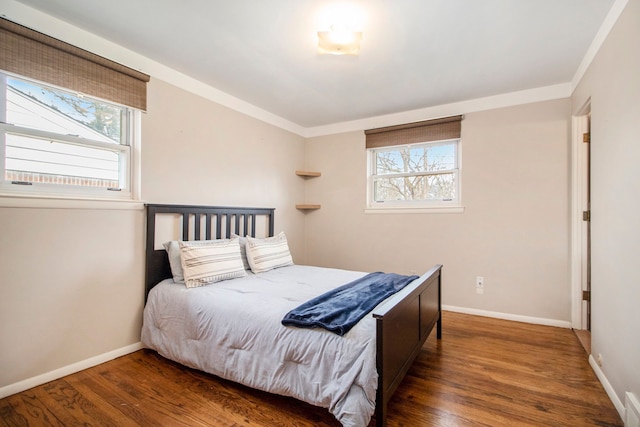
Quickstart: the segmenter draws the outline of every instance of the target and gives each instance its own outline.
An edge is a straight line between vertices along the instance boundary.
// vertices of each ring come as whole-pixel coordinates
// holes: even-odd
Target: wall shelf
[[[306,180],[306,179],[311,178],[320,177],[322,173],[315,171],[311,171],[297,170],[295,175],[302,177]],[[321,205],[317,204],[296,204],[296,209],[304,211],[307,211],[320,209]]]
[[[321,207],[321,205],[317,204],[296,204],[296,209],[303,210],[313,210],[320,209]]]
[[[309,171],[304,171],[298,170],[297,172],[296,170],[296,175],[303,177],[317,177],[321,176],[321,172]]]

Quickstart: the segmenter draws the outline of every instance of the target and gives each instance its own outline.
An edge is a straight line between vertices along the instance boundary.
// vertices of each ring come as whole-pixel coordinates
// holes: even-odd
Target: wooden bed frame
[[[377,359],[378,383],[376,403],[376,426],[381,427],[386,426],[387,404],[419,353],[424,343],[435,326],[438,340],[442,335],[441,308],[441,265],[435,265],[418,279],[391,297],[372,312],[377,324]],[[219,207],[155,204],[147,204],[145,301],[150,289],[162,280],[172,277],[167,254],[164,249],[155,249],[156,241],[156,214],[177,214],[182,216],[181,240],[205,240],[227,238],[233,233],[243,236],[248,235],[256,237],[256,216],[266,218],[266,235],[274,236],[274,208]]]

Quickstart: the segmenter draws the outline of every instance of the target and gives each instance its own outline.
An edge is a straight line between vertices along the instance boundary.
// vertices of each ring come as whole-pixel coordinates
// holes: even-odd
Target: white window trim
[[[139,210],[144,209],[145,201],[141,200],[141,125],[142,111],[131,109],[129,149],[130,153],[129,159],[131,163],[130,194],[129,198],[106,198],[85,196],[77,197],[69,194],[61,195],[43,193],[39,192],[27,193],[23,192],[19,194],[15,192],[0,191],[0,208],[35,208],[68,209],[96,209],[119,210]],[[4,150],[4,143],[1,148]]]
[[[142,111],[125,106],[129,113],[127,132],[128,145],[106,145],[106,148],[116,151],[129,151],[128,159],[131,165],[123,171],[130,175],[127,180],[129,188],[124,191],[114,192],[104,197],[104,193],[92,192],[85,189],[68,189],[64,192],[60,191],[61,185],[54,188],[35,188],[28,191],[19,188],[13,189],[9,186],[0,185],[0,208],[54,208],[77,209],[102,209],[135,210],[144,209],[145,202],[141,200],[141,149],[142,133],[141,129]],[[9,124],[0,123],[0,133],[8,132],[29,135],[41,134],[48,137],[48,132],[30,129],[26,132],[19,132],[23,128]],[[55,134],[51,134],[52,138],[62,141],[74,142],[75,137]],[[0,154],[4,160],[5,146],[3,142],[0,146]],[[105,146],[102,142],[95,141],[95,146]],[[5,102],[0,102],[0,108],[5,109]],[[4,73],[0,72],[0,76],[4,79]],[[21,75],[16,78],[25,79]],[[4,92],[0,96],[4,99]],[[57,86],[47,85],[55,88]],[[86,143],[87,139],[81,141]]]
[[[0,194],[0,208],[25,208],[48,209],[77,209],[100,210],[143,210],[145,207],[145,202],[140,200],[107,199],[72,198],[64,197],[44,196],[22,195],[12,195]]]
[[[453,214],[464,213],[465,207],[457,204],[450,206],[418,207],[400,207],[396,206],[384,207],[367,207],[364,211],[365,214],[417,214],[421,213],[436,214]]]
[[[6,141],[5,134],[10,134],[28,138],[34,137],[43,140],[52,140],[71,145],[76,145],[82,147],[89,147],[117,153],[121,164],[120,170],[122,174],[129,174],[129,165],[122,165],[123,162],[130,162],[130,145],[115,144],[92,140],[70,135],[62,135],[36,129],[31,129],[8,124],[0,123],[0,135],[4,135],[2,139]],[[58,184],[52,185],[35,183],[24,189],[19,185],[13,184],[2,179],[2,193],[34,194],[41,195],[57,194],[62,196],[93,197],[99,197],[106,191],[110,191],[103,188],[89,188]],[[120,181],[125,181],[126,187],[119,189],[107,198],[131,200],[130,186],[131,176],[121,176]]]
[[[372,173],[375,149],[367,149],[367,154],[366,158],[367,164],[366,205],[364,211],[365,214],[416,214],[420,213],[441,214],[464,213],[465,208],[462,202],[462,144],[460,138],[456,138],[458,163],[457,176],[458,180],[457,191],[458,196],[456,200],[450,202],[444,201],[406,201],[397,203],[391,202],[379,203],[373,204],[373,177]],[[434,143],[440,143],[448,140],[442,141],[434,141]]]

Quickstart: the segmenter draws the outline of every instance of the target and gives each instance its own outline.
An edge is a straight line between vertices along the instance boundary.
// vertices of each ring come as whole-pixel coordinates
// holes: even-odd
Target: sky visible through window
[[[372,196],[375,203],[398,201],[451,201],[457,198],[457,172],[458,168],[457,151],[457,140],[447,140],[434,142],[392,147],[374,150],[374,174]]]
[[[429,172],[455,169],[455,147],[451,144],[436,144],[424,146],[398,148],[386,151],[378,151],[376,158],[377,160],[377,174],[384,174],[408,172],[416,172],[420,171]]]
[[[24,80],[7,77],[7,86],[12,88],[91,129],[96,131],[112,140],[113,142],[120,143],[121,137],[121,119],[124,109],[120,107],[69,93],[64,91],[38,85]]]
[[[4,126],[4,180],[14,183],[60,184],[79,187],[122,188],[127,182],[120,183],[122,169],[127,163],[125,150],[106,148],[120,144],[121,139],[127,144],[127,138],[122,135],[121,129],[126,128],[127,112],[126,108],[12,76],[6,76],[6,104],[4,121],[12,126]]]

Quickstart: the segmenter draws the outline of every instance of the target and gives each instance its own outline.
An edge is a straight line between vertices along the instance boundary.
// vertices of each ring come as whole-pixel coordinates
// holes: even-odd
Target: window
[[[433,207],[459,204],[460,185],[459,172],[459,139],[428,142],[369,149],[369,207]]]
[[[0,191],[3,195],[56,195],[63,199],[86,198],[135,199],[139,192],[139,148],[141,111],[146,111],[148,75],[73,45],[0,17],[0,36],[2,43],[0,54]]]
[[[464,116],[453,116],[368,130],[365,131],[368,161],[367,208],[392,208],[396,211],[400,208],[436,208],[441,212],[461,212],[460,155],[461,125]]]
[[[130,170],[131,160],[130,150],[132,110],[128,108],[10,75],[0,74],[0,139],[3,156],[0,179],[3,191],[33,194],[49,194],[120,198],[130,198],[131,176]]]

